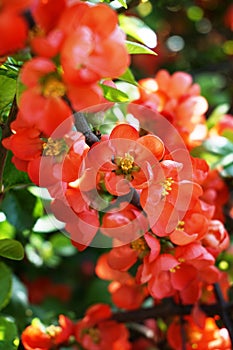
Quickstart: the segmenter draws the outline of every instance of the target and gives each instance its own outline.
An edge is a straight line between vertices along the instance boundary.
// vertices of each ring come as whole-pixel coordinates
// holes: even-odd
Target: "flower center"
[[[165,196],[169,194],[170,191],[171,193],[172,187],[173,182],[174,184],[174,179],[173,181],[172,177],[168,177],[170,178],[167,178],[163,181],[162,182],[163,189],[162,192],[162,196]]]
[[[62,329],[60,328],[62,327],[51,325],[50,326],[46,328],[46,332],[51,338],[55,338],[58,334],[60,334]]]
[[[100,341],[100,333],[99,329],[95,328],[90,328],[87,330],[87,334],[89,334],[93,342],[93,343],[98,344]]]
[[[177,226],[176,229],[177,230],[184,231],[184,227],[185,223],[184,221],[179,221]]]
[[[43,90],[43,95],[46,97],[60,97],[64,96],[66,92],[66,88],[64,84],[60,81],[57,79],[53,77],[49,77],[51,78],[48,78],[44,85]]]
[[[128,152],[127,154],[126,152],[125,157],[116,157],[115,160],[116,165],[117,163],[118,169],[117,168],[116,173],[117,175],[121,175],[123,174],[130,177],[129,180],[131,180],[131,176],[129,176],[132,172],[141,170],[140,169],[140,167],[136,166],[134,163],[134,159]]]
[[[132,242],[131,241],[131,246],[133,250],[134,250],[138,253],[140,258],[142,258],[146,256],[149,250],[148,251],[148,246],[145,239],[142,237],[140,237],[140,238]]]
[[[64,140],[62,139],[57,139],[53,140],[52,138],[48,138],[47,142],[43,143],[43,154],[46,156],[57,156],[64,152],[66,150],[67,146]]]

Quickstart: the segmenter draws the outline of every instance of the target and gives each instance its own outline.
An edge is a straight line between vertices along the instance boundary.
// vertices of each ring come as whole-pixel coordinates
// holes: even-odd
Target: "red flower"
[[[120,124],[113,129],[108,140],[96,144],[89,153],[86,162],[86,168],[93,171],[92,187],[94,187],[96,182],[96,177],[98,173],[104,173],[104,183],[108,192],[116,196],[123,195],[129,193],[131,189],[131,186],[137,189],[147,187],[152,177],[152,166],[162,158],[164,153],[164,146],[162,141],[157,137],[153,135],[147,135],[140,138],[138,131],[133,127],[127,124]]]
[[[109,306],[104,304],[96,304],[88,309],[86,313],[84,318],[76,324],[75,336],[77,340],[85,350],[110,350],[108,349],[116,350],[127,350],[132,349],[128,340],[129,332],[123,324],[118,324],[116,321],[110,320],[112,314]]]
[[[185,316],[185,322],[183,326],[185,330],[186,336],[186,342],[185,346],[187,350],[197,349],[200,350],[231,350],[231,344],[228,332],[226,328],[218,328],[213,318],[207,317],[205,319],[203,329],[195,324],[191,316]],[[179,320],[175,320],[169,327],[167,337],[168,337],[169,345],[175,350],[182,350],[183,346],[181,327]]]
[[[21,49],[25,46],[28,32],[28,26],[25,20],[21,14],[23,10],[27,8],[31,1],[29,0],[1,0],[0,21],[0,32],[5,34],[1,35],[0,48],[0,56],[9,55],[7,54],[13,53]]]
[[[64,72],[65,81],[82,84],[87,84],[94,83],[103,78],[111,77],[114,78],[124,73],[129,63],[129,57],[124,42],[124,36],[117,25],[118,21],[116,13],[109,7],[103,4],[99,4],[95,6],[91,6],[83,3],[78,3],[73,6],[68,7],[61,17],[58,27],[64,31],[67,36],[62,47],[61,54],[61,61]]]
[[[139,88],[140,98],[133,103],[141,104],[148,108],[158,112],[164,116],[177,128],[188,147],[191,148],[199,144],[207,135],[207,127],[206,129],[204,114],[208,107],[207,101],[200,94],[200,87],[196,84],[192,84],[192,78],[189,74],[182,72],[175,72],[172,76],[165,70],[161,70],[156,74],[155,78],[149,78],[139,81]]]
[[[23,331],[22,336],[22,341],[23,345],[26,350],[49,350],[53,348],[55,344],[62,344],[68,342],[70,337],[74,332],[74,326],[71,320],[63,315],[59,315],[59,325],[57,326],[52,325],[48,327],[44,327],[39,321],[29,326]]]

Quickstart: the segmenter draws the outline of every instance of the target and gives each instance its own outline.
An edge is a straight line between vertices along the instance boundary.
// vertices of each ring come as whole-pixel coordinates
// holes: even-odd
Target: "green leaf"
[[[221,155],[226,155],[233,152],[233,143],[224,137],[218,136],[214,136],[210,138],[203,142],[203,145],[208,152],[209,150],[209,152]]]
[[[9,190],[5,195],[4,199],[2,203],[2,210],[5,214],[9,222],[19,230],[22,231],[26,229],[31,229],[34,225],[36,220],[33,216],[33,212],[36,201],[36,197],[35,197],[25,189],[17,190]]]
[[[7,159],[6,162],[4,170],[3,179],[4,188],[6,189],[18,185],[27,184],[31,183],[31,182],[27,174],[27,173],[18,170],[14,165],[11,160],[13,155],[12,152],[8,151]]]
[[[128,102],[129,100],[129,98],[127,94],[115,88],[102,84],[100,84],[101,87],[103,91],[104,95],[104,97],[108,100],[112,102]]]
[[[7,107],[13,100],[16,90],[16,81],[13,79],[4,75],[0,75],[0,92],[1,90],[0,97],[0,110],[1,110]]]
[[[11,239],[1,239],[0,242],[0,256],[11,259],[15,260],[19,260],[23,259],[24,255],[24,250],[22,245],[19,241]]]
[[[117,78],[120,80],[127,82],[136,86],[138,86],[138,85],[137,81],[136,81],[134,76],[131,70],[129,68],[125,71],[124,75],[123,73],[120,77]]]
[[[39,218],[35,224],[33,228],[33,231],[36,232],[52,232],[64,229],[65,224],[62,222],[56,219],[54,215],[50,214]]]
[[[126,43],[127,49],[129,54],[146,54],[157,55],[156,53],[147,47],[141,44],[134,42],[130,41],[126,41]]]
[[[222,116],[227,113],[230,107],[228,103],[227,105],[226,103],[224,104],[219,105],[221,106],[216,107],[209,117],[206,124],[209,130],[210,129],[215,125],[215,124],[219,122]]]
[[[145,45],[151,48],[152,48],[156,47],[157,43],[157,37],[154,31],[148,26],[140,19],[136,17],[130,16],[126,16],[122,14],[120,15],[119,16],[119,23],[121,28],[127,35]]]
[[[0,309],[4,308],[8,303],[10,299],[11,295],[12,285],[12,275],[10,269],[2,262],[0,262]]]
[[[28,319],[29,317],[27,312],[29,307],[28,302],[28,296],[27,289],[24,285],[17,277],[13,275],[12,286],[12,293],[10,301],[8,305],[4,309],[4,313],[10,315],[12,315],[16,321],[18,325],[20,333],[22,331],[28,323]]]
[[[52,243],[54,251],[58,254],[62,256],[70,256],[74,255],[77,251],[76,249],[71,243],[70,239],[68,238],[64,235],[60,233],[56,233],[58,234],[55,234],[51,237],[50,242]]]
[[[119,4],[120,3],[126,10],[128,6],[127,5],[126,1],[124,0],[118,0]]]
[[[4,316],[0,316],[0,350],[16,350],[18,347],[19,343],[19,339],[18,335],[17,328],[13,319],[9,317]]]

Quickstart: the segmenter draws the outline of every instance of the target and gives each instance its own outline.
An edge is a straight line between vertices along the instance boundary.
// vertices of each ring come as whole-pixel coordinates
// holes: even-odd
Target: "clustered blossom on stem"
[[[193,84],[191,75],[183,72],[177,72],[171,75],[165,70],[160,70],[155,77],[139,81],[139,98],[128,106],[128,111],[138,122],[137,126],[124,121],[114,125],[110,133],[101,135],[98,142],[88,144],[84,134],[74,128],[78,124],[73,113],[106,102],[101,85],[115,86],[113,80],[122,75],[129,66],[130,60],[125,43],[125,35],[119,28],[116,13],[106,4],[91,5],[87,2],[58,0],[54,8],[54,1],[26,0],[3,0],[0,9],[0,29],[8,35],[0,42],[0,55],[7,55],[27,46],[33,52],[33,57],[23,64],[19,77],[24,87],[18,99],[19,110],[15,121],[11,123],[12,135],[2,141],[4,147],[14,152],[12,160],[17,169],[27,172],[32,182],[38,186],[47,188],[53,199],[51,208],[56,217],[63,222],[73,244],[80,251],[85,249],[101,236],[105,239],[111,239],[112,249],[100,256],[96,266],[96,273],[99,278],[109,281],[108,290],[116,307],[125,310],[134,310],[141,307],[148,298],[158,305],[165,298],[173,298],[175,302],[183,304],[195,304],[192,314],[184,319],[187,336],[187,349],[212,349],[212,343],[220,349],[229,350],[229,338],[225,329],[218,329],[212,318],[205,318],[200,332],[197,322],[198,306],[199,301],[215,301],[212,285],[217,282],[226,290],[229,285],[225,275],[214,265],[219,254],[229,246],[229,236],[224,226],[224,215],[222,209],[228,198],[228,189],[216,170],[211,170],[204,160],[192,157],[187,152],[207,138],[208,131],[204,120],[208,105],[197,84]],[[35,322],[23,331],[22,342],[26,350],[48,350],[62,346],[82,347],[87,350],[108,350],[149,349],[152,342],[141,340],[131,344],[126,326],[113,320],[110,305],[97,304],[90,307],[82,320],[74,323],[64,315],[60,315],[58,324],[46,327]],[[160,119],[148,120],[149,113],[144,115],[145,108],[151,112],[160,113],[161,120],[166,119],[178,133],[170,140],[155,130],[145,130],[146,126]],[[168,341],[174,349],[182,349],[180,320],[176,320],[168,327]],[[222,135],[226,129],[232,129],[232,120],[225,116],[212,132]],[[177,135],[181,135],[186,154],[178,147],[171,151],[169,142],[176,140]],[[28,11],[35,24],[31,28],[27,19]]]

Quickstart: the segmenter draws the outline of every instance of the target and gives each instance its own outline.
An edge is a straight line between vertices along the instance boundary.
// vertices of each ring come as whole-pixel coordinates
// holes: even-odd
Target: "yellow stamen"
[[[100,331],[96,328],[91,328],[89,329],[88,329],[87,333],[89,334],[92,339],[92,341],[96,344],[98,344],[100,341]]]
[[[47,143],[46,141],[43,145],[43,150],[44,150],[43,154],[47,156],[57,156],[59,155],[66,150],[66,144],[64,140],[63,139],[59,139],[53,140],[52,138],[48,138]]]
[[[146,256],[148,252],[149,251],[148,246],[145,239],[142,237],[140,237],[140,238],[132,242],[131,241],[131,246],[133,250],[134,250],[138,253],[140,258],[142,258]]]
[[[179,221],[177,226],[176,229],[177,230],[184,231],[184,227],[185,223],[184,221]]]
[[[162,196],[165,196],[169,194],[169,193],[172,189],[172,184],[174,183],[174,179],[173,181],[172,177],[168,177],[170,178],[165,178],[167,179],[163,181],[162,184],[163,188],[162,192]]]
[[[55,338],[60,332],[61,334],[61,329],[62,331],[61,327],[53,325],[50,325],[50,326],[46,328],[46,332],[51,338]]]
[[[51,77],[46,80],[46,81],[43,88],[43,95],[46,97],[60,97],[64,96],[66,92],[66,88],[64,84],[60,81],[57,79],[53,77]]]
[[[126,152],[125,157],[117,157],[115,158],[115,162],[118,166],[119,167],[116,171],[116,174],[119,175],[126,175],[127,178],[128,176],[128,180],[131,180],[131,174],[132,172],[136,172],[140,170],[140,167],[136,166],[134,163],[134,158],[128,152],[127,154]]]

